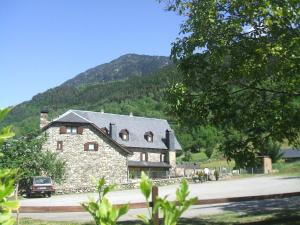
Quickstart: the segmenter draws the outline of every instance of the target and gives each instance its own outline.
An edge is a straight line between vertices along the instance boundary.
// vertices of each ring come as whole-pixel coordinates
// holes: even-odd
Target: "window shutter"
[[[89,143],[85,143],[84,146],[84,151],[88,151]]]
[[[98,147],[99,147],[98,143],[94,143],[95,147],[95,151],[98,151]]]
[[[67,128],[65,126],[61,126],[60,129],[60,134],[66,134]]]
[[[148,153],[145,153],[145,161],[148,162]]]
[[[77,134],[83,134],[83,127],[81,126],[77,128]]]

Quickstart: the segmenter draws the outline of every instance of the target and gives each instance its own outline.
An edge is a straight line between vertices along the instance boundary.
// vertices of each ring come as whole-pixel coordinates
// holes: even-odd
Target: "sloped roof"
[[[286,159],[293,158],[300,158],[300,149],[283,149],[282,152],[283,154],[282,158],[288,158]]]
[[[116,125],[117,131],[117,137],[116,142],[126,147],[139,148],[168,149],[165,142],[166,134],[165,135],[166,130],[171,130],[167,120],[152,118],[141,117],[124,115],[105,113],[88,111],[76,110],[70,110],[65,113],[52,122],[89,123],[93,124],[99,128],[106,127],[109,131],[109,124],[112,123]],[[122,140],[118,135],[122,129],[127,129],[129,132],[129,140],[127,141]],[[145,139],[144,134],[150,131],[153,133],[153,142],[149,142]],[[180,150],[182,149],[175,136],[175,149]]]

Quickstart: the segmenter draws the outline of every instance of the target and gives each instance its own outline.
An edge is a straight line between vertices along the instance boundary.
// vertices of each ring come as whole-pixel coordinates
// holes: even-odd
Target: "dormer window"
[[[120,138],[124,141],[128,141],[129,139],[129,133],[127,129],[122,129],[124,130],[121,130],[119,134]]]
[[[67,127],[67,134],[77,134],[77,127]]]
[[[153,142],[153,133],[150,131],[149,131],[144,134],[144,138],[145,138],[147,142]]]
[[[60,126],[59,131],[60,134],[83,134],[84,127],[82,126]]]

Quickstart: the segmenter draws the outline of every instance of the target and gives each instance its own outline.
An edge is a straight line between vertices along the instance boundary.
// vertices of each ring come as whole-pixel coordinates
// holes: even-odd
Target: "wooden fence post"
[[[159,225],[159,214],[158,210],[157,212],[154,212],[154,207],[156,200],[156,199],[158,196],[158,188],[157,186],[153,186],[152,189],[152,213],[153,225]]]

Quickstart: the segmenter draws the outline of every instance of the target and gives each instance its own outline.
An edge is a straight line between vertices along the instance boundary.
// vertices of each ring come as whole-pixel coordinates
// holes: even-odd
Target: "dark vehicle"
[[[35,195],[41,195],[45,197],[51,197],[51,196],[55,191],[53,183],[51,178],[49,177],[43,177],[40,176],[36,177],[31,177],[29,180],[29,181],[26,186],[25,190],[27,197],[31,197]]]

